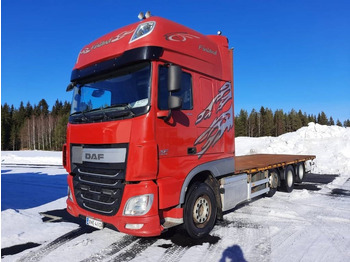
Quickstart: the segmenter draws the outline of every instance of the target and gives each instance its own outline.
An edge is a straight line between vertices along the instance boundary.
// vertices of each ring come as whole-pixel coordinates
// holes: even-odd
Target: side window
[[[181,110],[189,110],[193,109],[193,105],[192,84],[192,78],[191,74],[182,71],[181,84],[181,89],[178,91],[172,93],[173,95],[178,96],[182,98],[182,105]],[[159,66],[158,93],[158,108],[161,110],[168,110],[168,99],[169,93],[167,88],[168,78],[168,68],[164,66]]]

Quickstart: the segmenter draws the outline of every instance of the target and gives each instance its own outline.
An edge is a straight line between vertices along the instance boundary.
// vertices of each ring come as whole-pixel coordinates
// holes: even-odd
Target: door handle
[[[196,147],[189,147],[187,150],[187,154],[189,155],[193,155],[197,153]]]

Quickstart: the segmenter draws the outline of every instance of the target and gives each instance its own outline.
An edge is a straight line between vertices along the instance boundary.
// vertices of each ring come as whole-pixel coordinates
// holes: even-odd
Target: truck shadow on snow
[[[26,209],[36,207],[51,202],[67,195],[67,174],[57,175],[49,175],[44,173],[38,172],[8,173],[12,170],[5,170],[1,170],[1,210],[12,209]]]
[[[308,174],[307,174],[302,183],[303,184],[296,184],[294,185],[294,189],[298,190],[302,190],[305,189],[311,191],[318,191],[322,189],[322,186],[330,183],[334,181],[335,178],[339,176],[340,175],[330,174],[316,174],[310,173]]]
[[[323,186],[328,184],[334,181],[340,175],[332,174],[316,174],[310,173],[312,174],[307,174],[302,184],[295,184],[294,189],[297,190],[301,190],[305,189],[311,191],[317,191],[321,190]],[[334,188],[330,191],[329,195],[335,197],[349,197],[350,195],[350,191],[340,188]]]

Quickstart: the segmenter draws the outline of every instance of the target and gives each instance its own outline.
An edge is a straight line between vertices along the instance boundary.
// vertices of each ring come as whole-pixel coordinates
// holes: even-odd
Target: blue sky
[[[43,98],[52,106],[56,99],[70,101],[71,94],[65,92],[78,53],[83,46],[108,32],[128,24],[138,21],[137,15],[141,11],[150,10],[153,15],[161,16],[185,25],[205,34],[215,34],[219,29],[229,38],[230,47],[234,47],[235,103],[236,114],[242,108],[250,112],[253,108],[268,107],[273,110],[282,109],[288,112],[293,108],[311,114],[316,114],[323,111],[329,116],[342,121],[350,117],[350,0],[274,0],[188,1],[163,1],[73,0],[47,0],[37,1],[15,0],[3,0],[1,10],[1,103],[13,104],[18,109],[20,102],[36,104]]]

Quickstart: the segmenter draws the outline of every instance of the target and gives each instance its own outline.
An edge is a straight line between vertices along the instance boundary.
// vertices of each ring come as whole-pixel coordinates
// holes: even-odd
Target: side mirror
[[[75,85],[76,84],[72,82],[67,86],[66,91],[66,92],[71,91],[73,88],[74,90]]]
[[[177,91],[181,89],[181,80],[182,72],[181,67],[180,67],[176,65],[170,65],[168,71],[168,92]]]
[[[169,96],[168,99],[168,106],[170,110],[173,110],[180,109],[182,105],[182,99],[181,97],[173,96]]]

